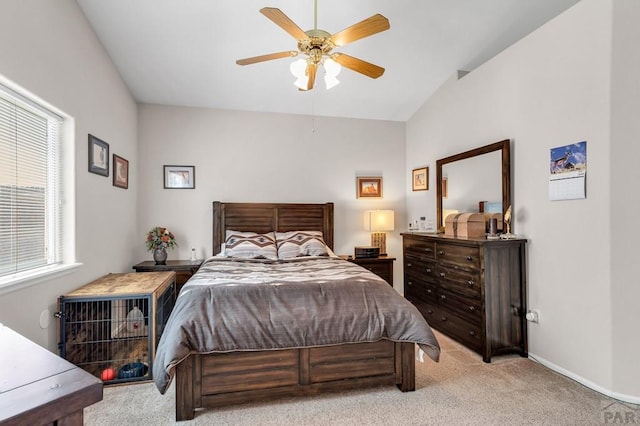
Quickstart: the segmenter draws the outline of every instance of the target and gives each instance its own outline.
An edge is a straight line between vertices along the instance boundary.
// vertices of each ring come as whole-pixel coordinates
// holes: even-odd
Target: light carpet
[[[616,418],[634,416],[640,424],[640,407],[615,401],[559,374],[529,359],[516,356],[495,356],[489,364],[483,362],[480,356],[442,335],[437,334],[442,349],[441,362],[435,363],[425,357],[424,363],[416,362],[416,392],[403,393],[393,386],[307,397],[287,398],[197,411],[194,420],[178,423],[189,425],[393,425],[592,425],[613,423]],[[175,392],[173,384],[165,395],[160,395],[152,381],[137,384],[104,387],[104,400],[85,409],[85,425],[169,425],[175,423]]]

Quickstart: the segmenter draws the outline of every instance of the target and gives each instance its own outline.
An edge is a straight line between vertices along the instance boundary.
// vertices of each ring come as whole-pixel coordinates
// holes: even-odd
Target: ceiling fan
[[[374,79],[380,77],[386,69],[347,54],[331,51],[334,49],[386,30],[390,28],[389,20],[381,14],[376,14],[368,18],[332,35],[326,31],[317,28],[317,0],[314,0],[314,29],[305,32],[279,9],[269,7],[261,8],[260,12],[298,40],[297,46],[299,50],[291,50],[236,60],[237,65],[247,65],[265,61],[289,57],[294,57],[300,54],[305,55],[305,59],[301,59],[291,64],[291,71],[297,78],[295,85],[301,90],[311,90],[314,86],[318,66],[323,65],[325,72],[325,80],[328,89],[339,83],[336,77],[340,70],[340,65]]]

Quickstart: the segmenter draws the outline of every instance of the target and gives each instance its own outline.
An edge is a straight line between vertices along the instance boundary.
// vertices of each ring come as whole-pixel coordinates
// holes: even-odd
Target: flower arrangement
[[[164,227],[154,227],[147,233],[146,244],[147,250],[152,251],[159,248],[174,248],[177,244],[174,234]]]

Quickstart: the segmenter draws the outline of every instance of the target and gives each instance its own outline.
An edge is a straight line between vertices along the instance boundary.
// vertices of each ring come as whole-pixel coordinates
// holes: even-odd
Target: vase
[[[153,252],[153,258],[155,262],[156,265],[166,265],[167,253],[165,248],[155,248]]]

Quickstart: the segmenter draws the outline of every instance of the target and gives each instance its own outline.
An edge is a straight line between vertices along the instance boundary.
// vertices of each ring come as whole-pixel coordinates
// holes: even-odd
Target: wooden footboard
[[[394,343],[387,340],[373,343],[348,344],[325,347],[252,352],[240,352],[204,355],[192,354],[176,367],[176,421],[193,419],[196,408],[213,407],[286,396],[309,395],[325,392],[395,384],[403,392],[415,390],[415,349],[413,343]]]

